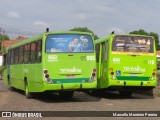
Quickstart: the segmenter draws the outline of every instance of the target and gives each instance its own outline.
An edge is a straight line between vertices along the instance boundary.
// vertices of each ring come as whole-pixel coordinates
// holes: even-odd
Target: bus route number
[[[94,56],[87,56],[87,61],[92,61],[93,60],[94,62],[95,58]]]

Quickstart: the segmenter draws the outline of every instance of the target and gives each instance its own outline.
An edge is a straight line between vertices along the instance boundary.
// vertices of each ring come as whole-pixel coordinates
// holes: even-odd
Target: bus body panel
[[[8,86],[8,80],[7,76],[10,76],[11,83],[11,87],[14,87],[18,89],[25,90],[25,81],[29,82],[28,83],[30,93],[31,92],[36,92],[53,91],[66,90],[89,89],[93,89],[97,87],[97,83],[96,76],[91,81],[92,74],[94,69],[95,70],[96,68],[95,53],[94,51],[90,53],[89,52],[85,53],[48,53],[45,51],[46,47],[46,40],[48,35],[65,34],[70,34],[87,35],[91,36],[91,34],[79,32],[61,32],[57,33],[43,33],[45,34],[39,36],[22,42],[12,46],[8,48],[8,51],[15,49],[20,46],[24,46],[29,43],[31,47],[31,43],[36,42],[37,45],[39,40],[42,40],[42,49],[41,54],[37,52],[37,56],[42,56],[41,61],[40,63],[32,63],[32,62],[20,64],[10,64],[6,65],[10,68],[5,71],[5,82]],[[48,83],[43,70],[47,70],[50,78],[52,82]],[[93,41],[93,37],[91,37],[92,39]],[[24,59],[26,59],[25,56]],[[56,55],[56,60],[55,58]]]
[[[98,75],[97,81],[98,79],[98,87],[99,89],[103,88],[108,89],[112,87],[119,87],[120,89],[124,87],[137,87],[141,88],[150,87],[152,88],[156,86],[156,75],[152,76],[153,73],[156,73],[156,56],[155,52],[153,53],[145,53],[140,55],[138,54],[129,54],[121,52],[116,52],[112,51],[112,42],[114,38],[117,35],[110,35],[110,36],[100,39],[95,42],[97,46],[98,45],[101,45],[99,51],[99,56],[98,54],[99,60],[97,63],[98,70],[97,71]],[[106,46],[108,43],[107,50],[103,49],[103,46]],[[155,44],[154,47],[154,51],[156,51],[155,48]],[[113,75],[111,74],[112,72],[113,74]],[[132,35],[127,35],[130,36]]]

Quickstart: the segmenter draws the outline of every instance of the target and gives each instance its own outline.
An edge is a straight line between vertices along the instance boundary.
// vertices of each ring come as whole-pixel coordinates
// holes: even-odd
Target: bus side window
[[[15,48],[15,64],[19,63],[18,62],[18,48]]]
[[[8,51],[7,58],[7,64],[10,64],[10,51]]]
[[[24,59],[24,51],[23,46],[21,46],[17,49],[19,49],[19,57],[18,55],[19,59],[19,63],[23,63]]]
[[[96,61],[99,62],[99,56],[100,48],[100,44],[97,44],[96,47]]]
[[[4,54],[3,65],[6,66],[7,62],[7,54]]]
[[[104,51],[105,51],[104,54],[104,61],[107,61],[108,57],[108,51],[109,47],[108,49],[109,45],[108,47],[108,42],[105,42]]]
[[[42,53],[42,40],[39,40],[37,43],[37,63],[41,63]]]
[[[31,43],[31,63],[36,63],[36,52],[37,54],[36,42],[32,42],[34,43]]]
[[[12,49],[11,52],[11,64],[14,64],[14,60],[15,56],[14,53],[14,49]]]
[[[30,44],[26,44],[24,47],[24,63],[29,63],[30,61]]]

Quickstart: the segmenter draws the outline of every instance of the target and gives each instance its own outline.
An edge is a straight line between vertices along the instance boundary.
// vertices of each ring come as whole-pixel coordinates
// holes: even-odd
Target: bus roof
[[[46,36],[50,34],[84,34],[93,36],[93,34],[91,33],[85,32],[71,31],[63,31],[59,32],[47,32],[33,37],[29,39],[27,39],[21,42],[15,44],[11,46],[7,47],[5,51],[8,52],[9,49],[18,47],[18,46],[27,44],[28,43],[42,39],[44,35]]]
[[[110,37],[114,38],[116,36],[139,36],[152,38],[154,37],[150,36],[143,35],[133,34],[123,34],[117,35],[119,34],[115,35],[117,34],[111,34],[109,35],[99,39],[95,40],[95,44],[101,43],[107,41],[108,41],[112,38]]]

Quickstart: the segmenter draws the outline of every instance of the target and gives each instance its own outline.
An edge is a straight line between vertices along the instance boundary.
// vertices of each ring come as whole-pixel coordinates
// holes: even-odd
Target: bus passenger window
[[[42,41],[40,39],[37,44],[37,63],[40,63],[41,62],[42,52]]]
[[[23,63],[24,58],[23,54],[24,55],[23,51],[24,52],[23,46],[22,46],[20,47],[19,48],[19,56],[18,54],[19,59],[19,63]]]
[[[14,49],[12,49],[11,52],[11,64],[14,64],[14,57],[15,57],[14,53]]]
[[[32,43],[31,44],[31,63],[35,63],[36,61],[36,54],[37,50],[36,47],[36,43],[34,42]]]
[[[16,48],[15,51],[15,64],[19,63],[18,62],[18,48]]]
[[[30,44],[28,44],[24,46],[24,63],[29,63],[30,61]]]
[[[97,44],[96,47],[96,61],[99,62],[99,56],[100,48],[100,44]]]

